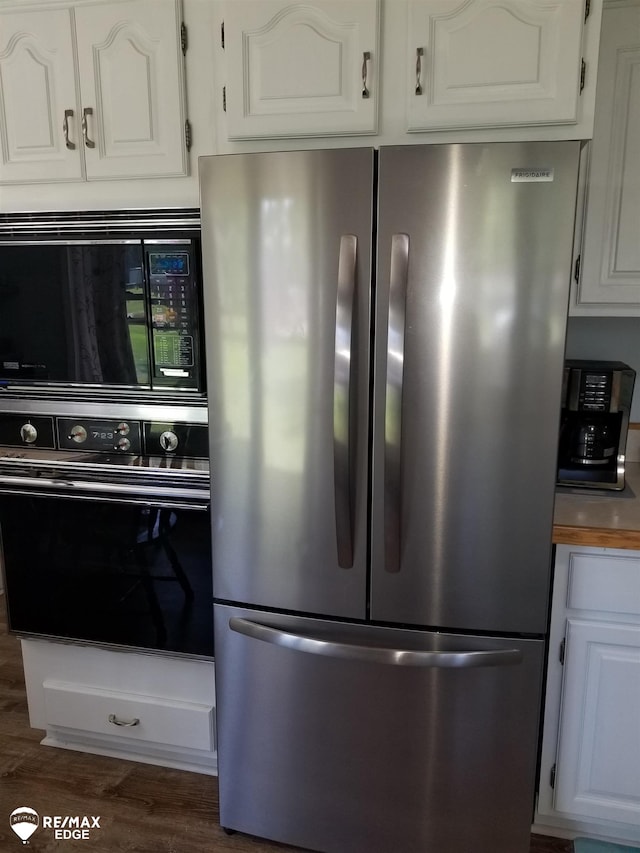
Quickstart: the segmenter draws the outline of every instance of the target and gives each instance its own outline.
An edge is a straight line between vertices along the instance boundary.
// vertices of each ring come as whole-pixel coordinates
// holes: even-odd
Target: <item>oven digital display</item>
[[[189,276],[189,254],[186,252],[149,252],[149,267],[150,275],[168,275]]]

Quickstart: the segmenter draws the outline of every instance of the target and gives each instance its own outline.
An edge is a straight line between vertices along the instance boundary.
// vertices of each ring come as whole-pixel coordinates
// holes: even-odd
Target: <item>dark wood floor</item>
[[[81,851],[93,853],[293,853],[293,848],[261,841],[241,835],[227,836],[218,826],[217,781],[212,777],[42,746],[39,742],[44,733],[29,728],[24,682],[18,639],[7,635],[4,598],[0,595],[0,852],[9,853],[23,849],[9,826],[9,816],[16,807],[29,806],[42,815],[100,815],[100,829],[90,831],[90,840],[56,840],[50,831],[36,833],[29,844],[34,853]],[[572,842],[533,835],[530,853],[572,853]]]

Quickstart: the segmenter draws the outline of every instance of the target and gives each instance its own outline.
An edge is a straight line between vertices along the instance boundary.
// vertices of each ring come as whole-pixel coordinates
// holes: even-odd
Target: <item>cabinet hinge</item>
[[[221,25],[221,46],[223,50],[225,47],[225,29],[224,20]]]
[[[184,22],[181,25],[180,37],[181,41],[181,47],[183,55],[185,55],[188,47],[187,27]]]
[[[227,108],[226,97],[226,86],[223,86],[222,94],[223,102],[223,110],[225,113]]]
[[[186,150],[190,152],[192,145],[192,130],[191,125],[188,119],[185,122],[184,133],[185,131],[185,140]]]
[[[588,18],[590,14],[591,8],[591,0],[585,0],[585,13],[584,20],[586,21]]]
[[[553,790],[555,788],[556,772],[556,764],[554,764],[551,769],[550,774],[550,786]]]
[[[581,258],[579,254],[575,261],[574,268],[574,279],[578,284],[579,282]]]
[[[580,94],[583,90],[585,85],[586,69],[586,63],[583,58],[581,61],[580,88]]]
[[[567,640],[563,639],[560,644],[559,653],[559,660],[562,666],[563,664],[564,666],[565,658],[566,641]]]

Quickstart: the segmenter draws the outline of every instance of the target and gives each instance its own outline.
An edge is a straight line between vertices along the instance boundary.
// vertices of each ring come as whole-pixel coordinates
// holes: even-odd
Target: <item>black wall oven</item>
[[[193,411],[164,408],[162,421],[143,419],[160,414],[157,408],[120,404],[117,418],[106,413],[102,404],[83,403],[75,415],[65,409],[63,416],[45,412],[61,406],[38,401],[39,415],[30,415],[23,399],[4,400],[0,423],[0,529],[10,631],[20,635],[126,647],[171,654],[213,657],[212,599],[206,409],[197,424]]]
[[[191,209],[0,215],[0,541],[10,630],[17,635],[121,647],[175,655],[213,657],[213,638],[207,413],[202,351],[199,211]]]

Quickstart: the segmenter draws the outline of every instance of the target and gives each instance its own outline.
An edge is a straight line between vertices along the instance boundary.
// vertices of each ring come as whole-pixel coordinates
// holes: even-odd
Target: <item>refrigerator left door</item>
[[[471,636],[364,626],[323,619],[308,619],[216,605],[214,609],[220,806],[221,826],[303,847],[333,853],[528,853],[534,796],[540,689],[544,650],[544,641]]]
[[[356,618],[366,616],[368,380],[374,158],[371,148],[212,156],[200,159],[200,172],[213,524],[214,598],[270,607]]]

